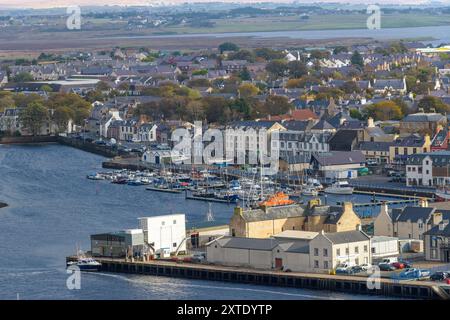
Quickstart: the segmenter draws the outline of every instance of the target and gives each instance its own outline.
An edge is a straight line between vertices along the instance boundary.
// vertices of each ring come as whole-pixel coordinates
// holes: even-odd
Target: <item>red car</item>
[[[392,265],[393,266],[397,269],[404,269],[405,267],[405,265],[403,263],[399,262],[396,262],[392,263]]]

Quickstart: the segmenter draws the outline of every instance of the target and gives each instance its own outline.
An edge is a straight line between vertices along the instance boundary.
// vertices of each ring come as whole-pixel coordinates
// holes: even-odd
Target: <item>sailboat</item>
[[[444,179],[443,185],[440,188],[435,191],[435,195],[438,200],[449,201],[450,201],[450,189],[448,185],[447,186]],[[449,165],[447,165],[447,175],[445,176],[449,177]]]

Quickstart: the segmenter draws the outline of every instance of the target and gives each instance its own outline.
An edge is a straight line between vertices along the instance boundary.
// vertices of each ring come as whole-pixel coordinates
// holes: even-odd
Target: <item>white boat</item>
[[[324,189],[325,194],[326,193],[333,194],[338,194],[349,195],[353,194],[354,189],[352,188],[354,187],[350,187],[347,181],[339,181],[332,184],[332,185]]]
[[[79,267],[78,268],[82,271],[99,271],[101,267],[101,263],[91,258],[87,257],[82,257],[84,258],[79,258],[75,261],[71,261],[67,263],[67,267],[69,268],[73,266]]]
[[[435,194],[438,199],[442,199],[446,201],[450,201],[450,190],[448,189],[439,189],[441,190],[436,190]]]
[[[318,196],[319,192],[316,188],[312,187],[307,187],[303,189],[302,189],[301,193],[303,194],[301,195],[310,196]]]

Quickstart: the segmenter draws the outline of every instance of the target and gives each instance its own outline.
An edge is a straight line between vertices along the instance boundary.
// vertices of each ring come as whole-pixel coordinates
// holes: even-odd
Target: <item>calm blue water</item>
[[[215,282],[113,274],[82,274],[81,290],[67,290],[66,285],[65,256],[75,253],[76,244],[88,251],[90,234],[137,227],[137,217],[175,212],[186,213],[189,225],[203,225],[208,207],[208,203],[186,200],[181,196],[146,191],[140,187],[125,186],[86,180],[86,174],[92,171],[101,170],[102,157],[60,145],[16,146],[0,145],[0,201],[8,203],[9,207],[0,209],[0,299],[97,299],[361,299],[374,297],[346,295],[328,292],[246,285]],[[227,223],[232,213],[232,207],[214,203],[212,207],[217,224]]]

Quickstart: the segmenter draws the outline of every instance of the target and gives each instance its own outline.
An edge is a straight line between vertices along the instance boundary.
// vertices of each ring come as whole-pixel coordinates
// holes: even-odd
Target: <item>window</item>
[[[364,252],[367,253],[368,251],[368,246],[366,245],[364,245]]]
[[[175,241],[173,244],[174,249],[175,248],[177,247],[177,243]]]
[[[355,264],[358,265],[359,265],[359,258],[356,258],[355,260]]]
[[[376,248],[374,247],[371,248],[371,253],[374,254],[376,253]]]
[[[340,256],[340,249],[336,249],[336,255],[339,256]]]
[[[357,255],[359,252],[359,247],[357,246],[354,248],[354,251]]]
[[[324,269],[328,269],[329,268],[328,265],[329,267],[328,261],[324,261]]]
[[[173,224],[176,224],[177,222],[177,220],[173,220]]]
[[[345,251],[347,252],[345,252],[347,256],[348,254],[349,256],[349,248],[347,247]]]
[[[318,260],[314,260],[314,268],[319,268],[319,261]]]
[[[160,223],[164,226],[165,225],[165,221],[163,221]]]
[[[325,247],[323,250],[323,256],[326,257],[328,256],[328,251]]]
[[[318,256],[319,254],[319,249],[318,248],[314,248],[314,256]]]

